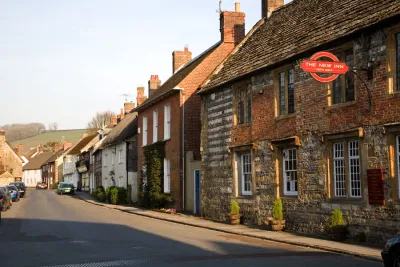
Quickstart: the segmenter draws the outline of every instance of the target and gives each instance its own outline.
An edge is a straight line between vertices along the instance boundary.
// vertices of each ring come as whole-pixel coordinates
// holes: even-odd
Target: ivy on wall
[[[170,196],[163,193],[164,160],[165,154],[165,142],[158,142],[153,144],[146,146],[143,151],[144,157],[143,167],[141,171],[141,178],[139,192],[139,196],[140,204],[145,207],[156,208],[160,208],[165,207],[173,202],[173,200]]]

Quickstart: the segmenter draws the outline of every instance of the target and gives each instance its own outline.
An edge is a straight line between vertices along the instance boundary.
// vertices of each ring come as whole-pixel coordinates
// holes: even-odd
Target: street
[[[68,267],[105,266],[134,266],[138,265],[159,266],[167,264],[174,266],[226,266],[231,263],[240,266],[333,266],[338,267],[343,266],[384,266],[380,263],[312,249],[254,239],[147,218],[105,208],[90,204],[70,196],[59,196],[49,190],[38,191],[30,190],[26,199],[13,204],[12,210],[2,213],[2,223],[0,227],[0,266],[10,267],[19,266],[64,266]]]

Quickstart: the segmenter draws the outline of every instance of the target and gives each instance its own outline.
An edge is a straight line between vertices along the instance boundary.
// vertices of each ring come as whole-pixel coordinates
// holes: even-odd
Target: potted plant
[[[240,210],[238,202],[232,200],[231,203],[231,211],[229,215],[230,221],[230,222],[232,225],[236,225],[240,224],[240,218],[241,216],[239,212]]]
[[[268,226],[269,226],[270,229],[274,231],[281,231],[285,229],[286,224],[286,220],[283,219],[283,211],[281,198],[280,200],[279,198],[275,200],[273,204],[273,217],[268,217],[266,221],[263,223]]]
[[[346,238],[347,232],[347,228],[344,224],[343,215],[341,210],[340,209],[336,209],[332,211],[331,224],[329,230],[330,232],[333,240],[338,241],[344,241]]]

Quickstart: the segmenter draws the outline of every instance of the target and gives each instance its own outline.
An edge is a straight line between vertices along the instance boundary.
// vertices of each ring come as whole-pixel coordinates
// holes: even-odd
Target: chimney
[[[117,116],[113,116],[112,118],[111,116],[111,120],[110,125],[112,126],[116,126],[118,122],[117,120]]]
[[[125,114],[131,113],[129,112],[135,108],[135,103],[133,102],[127,102],[125,103],[124,104],[124,110]]]
[[[43,146],[44,145],[40,144],[38,150],[39,148],[39,153],[42,153],[43,151]]]
[[[190,52],[187,46],[185,46],[184,51],[175,51],[172,53],[173,59],[173,74],[175,74],[180,67],[181,67],[188,62],[192,60],[192,52]]]
[[[23,146],[24,145],[20,144],[16,147],[17,151],[17,154],[21,157],[23,154]]]
[[[144,94],[144,92],[145,88],[143,87],[137,87],[137,105],[140,106],[147,98]]]
[[[158,75],[151,75],[150,80],[148,82],[148,94],[150,98],[156,90],[161,86],[161,80],[160,80]]]
[[[63,149],[64,151],[72,147],[72,143],[68,142],[65,141],[63,147]]]
[[[119,114],[120,120],[123,120],[125,116],[124,109],[122,108],[120,108],[120,116]]]
[[[284,5],[284,0],[261,0],[262,4],[262,18],[269,18],[274,10]]]
[[[236,45],[240,43],[244,39],[245,35],[245,13],[240,12],[240,3],[236,2],[235,5],[235,12],[228,11],[224,11],[220,13],[220,21],[221,41],[228,43],[233,43]]]
[[[0,144],[6,141],[5,135],[5,131],[4,130],[0,130]]]
[[[55,152],[57,152],[61,150],[62,150],[63,146],[62,144],[58,143],[56,143],[55,146]]]

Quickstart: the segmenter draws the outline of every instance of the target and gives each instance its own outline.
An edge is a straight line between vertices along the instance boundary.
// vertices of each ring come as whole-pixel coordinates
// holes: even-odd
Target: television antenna
[[[222,0],[219,0],[219,9],[215,11],[220,14],[221,12],[222,14]]]
[[[125,102],[128,102],[128,97],[133,97],[133,95],[125,93],[120,96],[123,96],[125,97]]]

